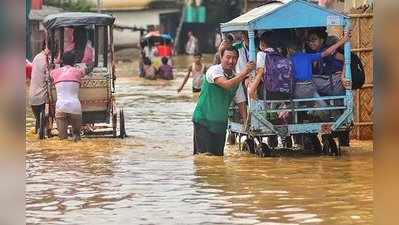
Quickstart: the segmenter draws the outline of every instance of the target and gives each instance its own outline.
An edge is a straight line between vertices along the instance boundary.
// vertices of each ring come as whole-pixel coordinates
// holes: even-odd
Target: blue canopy
[[[280,0],[255,8],[244,14],[226,23],[221,23],[221,32],[227,32],[245,30],[260,30],[269,29],[292,28],[317,27],[330,26],[335,25],[344,26],[348,17],[338,12],[318,6],[319,5],[302,0]]]

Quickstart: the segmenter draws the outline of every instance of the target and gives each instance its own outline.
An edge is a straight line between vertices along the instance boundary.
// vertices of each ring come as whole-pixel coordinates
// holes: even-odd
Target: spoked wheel
[[[127,137],[125,127],[125,121],[123,108],[121,111],[120,109],[119,121],[120,125],[119,123],[120,127],[119,125],[120,130],[120,134],[119,137],[123,139],[123,138]]]
[[[248,152],[254,154],[255,152],[255,143],[253,139],[251,138],[247,138],[244,142],[242,147],[242,151]]]
[[[285,148],[289,149],[293,147],[293,143],[291,137],[292,136],[285,136],[287,137],[282,137],[282,140],[283,148]]]
[[[265,143],[260,143],[260,144],[256,146],[255,150],[257,155],[261,157],[267,157],[271,156],[271,151],[272,151],[270,147]]]
[[[236,133],[232,132],[229,132],[227,140],[228,142],[228,144],[233,145],[237,144],[236,143]]]
[[[272,136],[269,136],[267,139],[267,145],[271,148],[277,148],[278,144],[278,139],[276,135]]]
[[[41,112],[40,114],[39,123],[39,128],[38,133],[39,139],[44,139],[45,137],[46,124],[45,119],[46,121],[45,112]]]
[[[330,155],[337,156],[339,156],[341,153],[339,146],[337,146],[337,145],[333,137],[334,136],[328,135],[322,135],[322,140],[323,148],[322,146],[323,153]]]
[[[309,134],[304,136],[304,149],[314,153],[318,153],[319,154],[325,151],[324,150],[324,149],[317,135],[318,134]],[[328,144],[325,146],[327,147],[330,145]]]

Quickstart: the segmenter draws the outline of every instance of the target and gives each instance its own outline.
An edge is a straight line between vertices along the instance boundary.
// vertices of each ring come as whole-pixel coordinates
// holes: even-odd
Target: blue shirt
[[[311,80],[312,78],[312,63],[321,59],[321,53],[317,53],[311,54],[307,53],[297,52],[298,53],[294,53],[291,57],[291,60],[293,64],[294,70],[294,77],[296,81],[304,81]]]
[[[336,58],[336,53],[333,54],[333,55],[325,57],[319,61],[320,63],[315,66],[313,66],[313,74],[328,75],[334,74],[337,72],[341,72],[343,68],[343,64],[344,62],[337,59]]]

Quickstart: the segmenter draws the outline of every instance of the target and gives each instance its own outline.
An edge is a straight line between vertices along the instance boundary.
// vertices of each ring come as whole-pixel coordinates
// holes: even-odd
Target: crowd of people
[[[338,49],[349,39],[349,33],[345,33],[342,39],[331,43],[326,31],[320,27],[314,29],[292,30],[287,33],[275,31],[266,31],[258,36],[256,62],[251,62],[249,55],[249,43],[247,33],[225,35],[215,55],[213,65],[208,68],[203,82],[199,99],[193,114],[194,132],[194,154],[206,152],[215,155],[223,155],[228,117],[228,110],[232,102],[238,105],[241,118],[240,122],[245,124],[247,120],[246,92],[251,99],[286,100],[293,98],[310,98],[331,95],[344,95],[346,89],[351,87],[351,83],[345,77],[345,67],[343,55]],[[290,113],[279,113],[279,121],[288,122]],[[304,113],[299,113],[299,122],[308,119]],[[325,106],[326,102],[319,100],[312,106]],[[303,138],[296,136],[295,141],[298,145],[302,145]],[[247,79],[252,72],[256,73],[253,79]],[[283,36],[293,37],[285,42]],[[317,134],[306,137],[314,138]],[[312,107],[306,102],[305,106]]]
[[[203,63],[201,54],[198,47],[198,40],[190,30],[188,34],[188,42],[186,46],[186,53],[192,56],[193,62],[189,65],[186,75],[176,91],[180,93],[191,76],[192,79],[192,91],[200,93],[196,107],[193,114],[194,130],[194,153],[208,152],[215,155],[223,155],[228,116],[228,110],[232,102],[237,105],[241,124],[247,124],[247,95],[252,99],[283,100],[293,98],[309,98],[330,95],[344,95],[346,88],[350,88],[351,83],[345,79],[345,67],[343,55],[338,49],[348,40],[349,34],[345,34],[343,38],[332,43],[325,30],[319,28],[313,29],[290,31],[291,39],[287,41],[282,41],[281,35],[288,35],[273,31],[266,31],[257,36],[257,45],[256,62],[250,61],[248,33],[244,32],[224,35],[220,42],[215,55],[213,65],[208,67]],[[85,37],[84,30],[76,29],[65,29],[64,52],[57,60],[62,60],[62,66],[51,71],[50,77],[55,85],[57,93],[56,118],[60,138],[67,138],[67,126],[72,124],[72,132],[77,141],[80,137],[79,130],[82,112],[78,96],[80,79],[84,75],[85,68],[93,63],[93,51],[90,41]],[[47,56],[49,51],[44,43],[43,51],[38,54],[33,61],[32,76],[30,91],[30,101],[38,125],[39,115],[43,112],[46,95],[44,82],[47,66]],[[159,79],[172,80],[174,78],[170,55],[161,56],[161,65],[156,67],[142,48],[141,57],[142,63],[140,76],[150,80]],[[327,104],[320,100],[315,103],[321,107]],[[287,121],[287,113],[281,119]],[[254,74],[253,79],[248,79],[250,74]],[[73,66],[81,63],[82,68]],[[300,120],[304,120],[305,116],[300,116]]]

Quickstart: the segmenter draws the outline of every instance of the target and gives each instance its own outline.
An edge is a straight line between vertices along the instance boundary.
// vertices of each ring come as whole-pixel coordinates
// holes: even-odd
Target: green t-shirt
[[[195,109],[192,118],[193,122],[198,123],[208,128],[209,131],[215,133],[225,133],[227,127],[228,115],[228,109],[236,93],[238,86],[229,90],[227,90],[215,84],[208,81],[208,79],[204,79],[199,98]],[[219,66],[220,68],[220,65],[213,65],[210,70],[214,69],[212,67]]]

